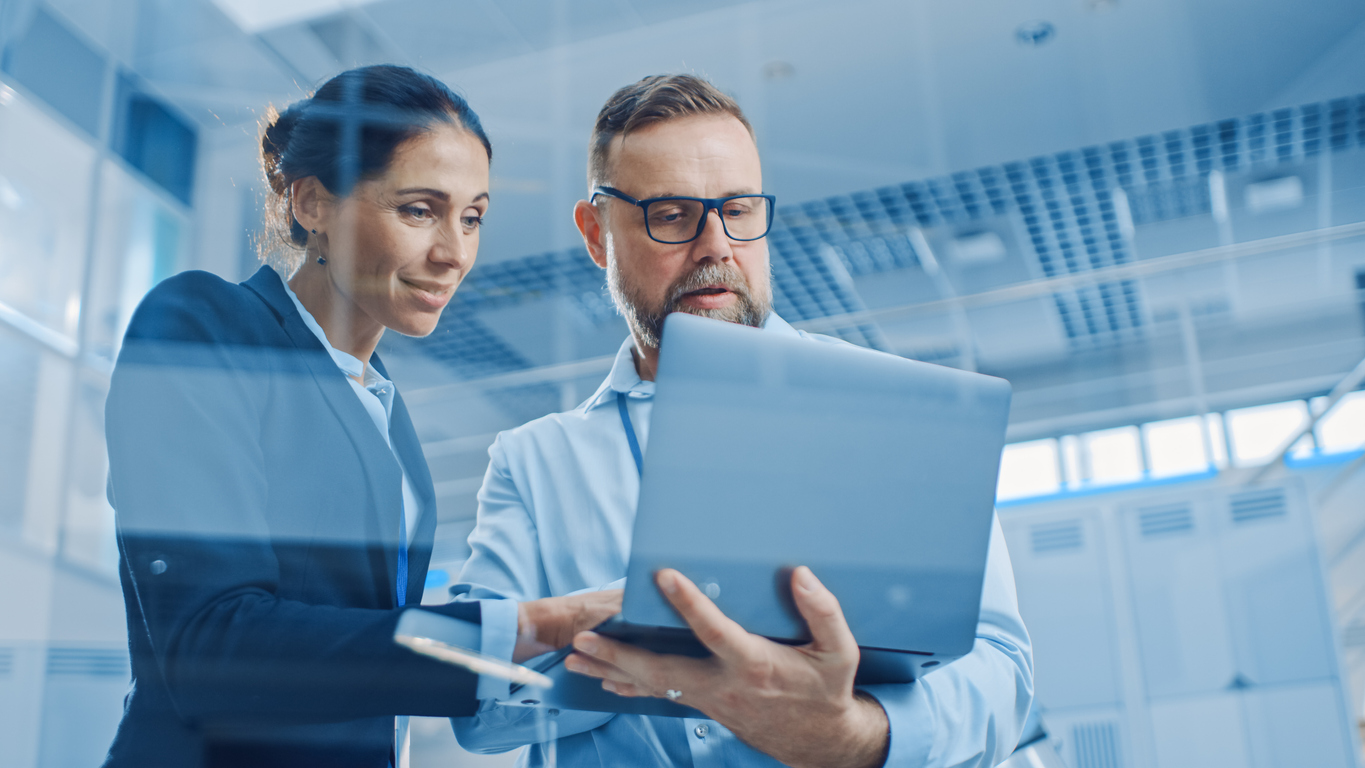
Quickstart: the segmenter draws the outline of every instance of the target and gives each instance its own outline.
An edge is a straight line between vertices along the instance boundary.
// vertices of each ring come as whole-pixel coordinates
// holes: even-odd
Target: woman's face
[[[399,145],[384,175],[358,183],[348,197],[332,200],[322,217],[326,231],[319,248],[326,259],[326,272],[334,288],[356,312],[385,327],[410,336],[426,336],[434,330],[441,313],[476,260],[481,220],[489,204],[489,159],[482,142],[461,127],[444,123]]]

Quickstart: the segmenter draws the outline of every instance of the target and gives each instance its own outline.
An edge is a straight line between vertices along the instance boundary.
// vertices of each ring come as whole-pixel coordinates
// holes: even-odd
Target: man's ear
[[[574,207],[574,220],[591,258],[596,265],[603,269],[607,268],[606,238],[607,234],[602,210],[586,200],[579,200]]]
[[[314,175],[293,181],[290,197],[294,217],[306,230],[313,231],[326,232],[327,227],[332,209],[333,197]]]

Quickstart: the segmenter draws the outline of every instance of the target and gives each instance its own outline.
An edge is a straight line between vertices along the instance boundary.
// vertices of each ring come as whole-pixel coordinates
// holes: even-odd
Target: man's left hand
[[[729,618],[688,579],[673,569],[660,570],[655,578],[659,588],[713,655],[703,659],[651,653],[587,631],[575,636],[575,651],[565,662],[569,670],[603,679],[603,688],[619,695],[669,698],[695,708],[728,728],[747,744],[791,766],[832,766],[862,768],[883,765],[889,744],[889,725],[882,707],[871,697],[854,691],[853,684],[860,654],[837,600],[804,565],[792,573],[792,592],[796,606],[810,628],[812,642],[798,646],[784,645],[750,634]]]

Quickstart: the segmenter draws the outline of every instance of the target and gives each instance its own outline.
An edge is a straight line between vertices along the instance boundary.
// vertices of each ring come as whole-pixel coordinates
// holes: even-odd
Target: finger
[[[573,633],[584,630],[593,629],[607,620],[620,613],[623,595],[623,589],[611,589],[586,594],[580,605],[573,627]]]
[[[856,656],[858,652],[856,640],[848,626],[837,598],[817,579],[808,567],[800,566],[794,570],[792,577],[792,593],[798,610],[810,628],[813,641],[807,646],[814,651]]]
[[[670,688],[680,688],[686,690],[710,690],[711,660],[654,653],[585,631],[575,638],[575,649],[587,657],[614,668],[624,674],[624,682],[632,683],[652,695]],[[621,679],[616,675],[611,675],[615,679]]]
[[[730,619],[684,575],[673,569],[661,569],[656,575],[656,582],[661,591],[690,627],[700,642],[715,655],[726,660],[735,660],[741,658],[753,637],[737,623]]]
[[[631,683],[635,681],[627,673],[614,666],[579,653],[575,653],[568,656],[565,660],[565,665],[567,669],[578,674],[620,683]]]
[[[632,684],[626,683],[618,683],[608,680],[604,680],[602,684],[603,689],[609,692],[620,696],[629,697],[649,696],[647,692]]]

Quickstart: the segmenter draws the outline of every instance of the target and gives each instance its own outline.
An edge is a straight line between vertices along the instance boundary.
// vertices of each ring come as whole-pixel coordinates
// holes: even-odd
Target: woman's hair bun
[[[289,187],[289,182],[280,166],[295,127],[305,106],[312,99],[304,99],[294,103],[281,114],[271,105],[266,115],[267,126],[263,133],[261,141],[263,167],[267,181],[276,195],[284,195]]]

